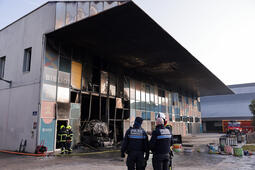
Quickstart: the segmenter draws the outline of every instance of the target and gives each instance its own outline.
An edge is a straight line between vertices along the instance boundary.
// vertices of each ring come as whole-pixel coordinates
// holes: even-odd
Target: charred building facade
[[[122,140],[124,133],[133,123],[136,116],[144,118],[143,127],[147,132],[155,128],[155,118],[158,113],[164,113],[168,121],[173,127],[173,133],[185,135],[191,133],[199,133],[201,128],[200,96],[227,94],[233,93],[226,86],[134,3],[130,1],[105,1],[83,1],[49,2],[13,23],[0,31],[0,77],[8,82],[0,81],[0,135],[5,137],[0,139],[0,149],[17,150],[22,142],[26,140],[27,146],[26,151],[33,152],[38,144],[43,143],[48,147],[48,151],[54,151],[59,147],[56,141],[56,136],[60,125],[72,125],[74,133],[74,145],[93,142],[95,136],[116,144]],[[90,127],[97,124],[100,132],[91,130]]]

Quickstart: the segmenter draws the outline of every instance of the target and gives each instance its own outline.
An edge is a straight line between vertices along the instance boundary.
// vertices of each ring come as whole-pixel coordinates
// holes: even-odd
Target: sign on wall
[[[40,127],[40,141],[38,142],[43,143],[44,143],[44,144],[48,149],[48,151],[53,151],[54,149],[55,133],[55,123],[56,121],[51,119],[43,118],[41,118],[40,121],[41,126]]]
[[[41,109],[40,130],[40,134],[39,143],[44,143],[44,144],[48,149],[48,151],[52,151],[54,150],[55,132],[55,122],[56,124],[55,115],[55,102],[43,101],[42,100]]]

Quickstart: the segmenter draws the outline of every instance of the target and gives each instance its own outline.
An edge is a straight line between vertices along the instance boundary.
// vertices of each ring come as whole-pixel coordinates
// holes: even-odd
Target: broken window
[[[182,103],[183,101],[182,102],[183,96],[179,94],[178,101],[179,99],[179,103]]]
[[[159,94],[158,96],[158,112],[162,112],[161,108],[162,110],[162,98]]]
[[[106,111],[107,107],[107,98],[105,97],[101,97],[101,115],[100,116],[102,121],[106,122],[108,120],[107,109]]]
[[[136,100],[134,99],[136,99],[136,95],[135,92],[136,94],[135,87],[135,81],[131,79],[130,82],[130,99]]]
[[[101,117],[99,112],[99,108],[100,104],[99,105],[100,100],[99,96],[92,96],[91,101],[92,99],[91,104],[90,112],[91,110],[90,116],[90,120],[100,120],[100,116]]]
[[[130,79],[126,77],[124,77],[124,98],[125,100],[129,100],[130,94],[129,90],[130,88]]]
[[[173,111],[172,113],[172,96],[170,91],[168,94],[168,100],[169,98],[168,103],[168,107],[169,119],[170,121],[174,120],[172,118]]]
[[[151,120],[151,113],[149,112],[144,111],[143,113],[142,111],[142,116],[143,120]]]
[[[155,109],[154,107],[155,113],[157,113],[158,113],[159,109],[158,107],[159,103],[158,93],[158,89],[157,86],[154,86],[155,98]],[[156,114],[154,114],[156,115],[158,114]]]
[[[145,110],[146,97],[145,90],[145,84],[143,83],[141,83],[141,110]]]
[[[109,113],[109,117],[110,119],[114,119],[115,115],[116,101],[114,98],[110,98],[109,109],[110,107]]]
[[[124,108],[123,107],[122,99],[120,98],[116,98],[116,108],[120,109]]]
[[[117,2],[110,1],[108,2],[104,2],[104,10],[106,10],[114,7],[118,5]]]
[[[5,62],[6,58],[5,56],[3,57],[1,57],[0,60],[0,78],[4,78]]]
[[[118,76],[117,79],[117,86],[116,90],[117,92],[116,96],[121,98],[124,97],[124,77],[122,76]]]
[[[142,111],[138,110],[136,110],[136,117],[142,117]]]
[[[103,71],[101,71],[101,76],[100,89],[100,93],[105,94],[107,94],[108,90],[108,73]]]
[[[168,98],[169,94],[168,96],[168,91],[165,91],[165,112],[163,113],[166,113],[166,116],[169,121],[168,107]]]
[[[59,71],[65,72],[70,74],[71,70],[71,59],[69,58],[64,57],[60,57],[59,66]],[[69,85],[70,81],[71,80],[65,80],[65,84]]]
[[[102,11],[103,11],[103,2],[90,2],[90,16],[96,15],[98,13]]]
[[[155,111],[155,95],[154,92],[155,94],[154,90],[154,86],[150,86],[150,111],[153,112]]]
[[[81,102],[81,118],[82,124],[86,124],[85,123],[83,123],[87,121],[89,117],[90,107],[90,95],[86,94],[82,94],[81,97],[82,97]],[[83,126],[82,127],[83,129]]]
[[[150,106],[150,85],[147,85],[146,83],[145,87],[146,99],[146,105],[145,108],[146,106],[146,111],[151,111]]]
[[[80,94],[78,92],[74,91],[71,92],[71,97],[70,102],[73,103],[80,103]]]
[[[182,116],[182,118],[183,122],[187,122],[188,121],[188,117],[186,116]]]
[[[131,109],[130,112],[130,125],[134,125],[133,124],[135,120],[136,115],[137,117],[135,109]]]
[[[166,101],[164,96],[163,98],[162,96],[161,108],[161,112],[166,113],[166,102],[164,101]]]
[[[92,91],[92,66],[88,64],[83,63],[82,66],[82,89],[86,91]]]
[[[189,104],[189,98],[186,96],[184,97],[185,99],[186,104]]]
[[[179,108],[175,106],[174,111],[175,117],[175,121],[181,121],[180,110]]]
[[[158,89],[158,93],[159,107],[159,112],[166,113],[166,109],[165,96],[165,90],[161,89]]]
[[[135,89],[136,103],[136,108],[134,109],[138,110],[141,110],[141,83],[137,81],[135,81]]]
[[[196,105],[195,104],[195,98],[196,97],[192,96],[192,106]]]
[[[132,116],[135,116],[135,106],[136,108],[135,104],[136,106],[135,97],[136,97],[135,94],[136,93],[135,90],[135,81],[131,79],[130,82],[130,123],[132,122],[134,117]]]
[[[178,97],[178,93],[172,93],[172,105],[174,106],[178,106],[178,101],[179,101]]]
[[[198,111],[201,112],[200,100],[199,99],[197,103],[198,109]]]
[[[127,2],[125,1],[121,1],[117,3],[119,4],[117,5],[121,5]]]
[[[66,13],[65,11],[66,9],[66,4],[63,2],[57,2],[56,5],[56,20],[55,29],[57,29],[62,27],[66,24],[65,23],[66,18],[65,20]]]
[[[91,89],[88,90],[99,93],[100,89],[99,90],[100,80],[101,82],[100,77],[100,71],[99,69],[94,67],[92,71],[92,80]]]
[[[70,24],[76,21],[77,4],[78,3],[73,2],[69,2],[67,3],[66,4],[66,25],[69,24]]]
[[[89,2],[78,2],[77,17],[77,21],[78,21],[89,16]]]
[[[109,82],[109,95],[114,96],[116,96],[116,77],[112,74],[110,74],[110,75],[109,79],[110,77]]]

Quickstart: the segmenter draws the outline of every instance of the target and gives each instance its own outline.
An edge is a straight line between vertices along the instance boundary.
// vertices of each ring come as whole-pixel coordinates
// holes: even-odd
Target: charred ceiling
[[[90,49],[97,53],[101,61],[105,62],[109,66],[121,68],[124,74],[138,78],[144,78],[150,81],[154,81],[160,83],[167,89],[181,89],[191,94],[195,94],[201,96],[227,94],[232,94],[232,91],[227,87],[173,38],[165,31],[143,11],[131,1],[122,5],[103,12],[97,15],[90,17],[47,34],[47,38],[68,46]]]

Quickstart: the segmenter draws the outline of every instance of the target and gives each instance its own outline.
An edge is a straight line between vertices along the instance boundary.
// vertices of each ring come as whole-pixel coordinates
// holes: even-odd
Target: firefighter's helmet
[[[64,129],[65,127],[66,126],[62,125],[61,124],[60,129]]]

